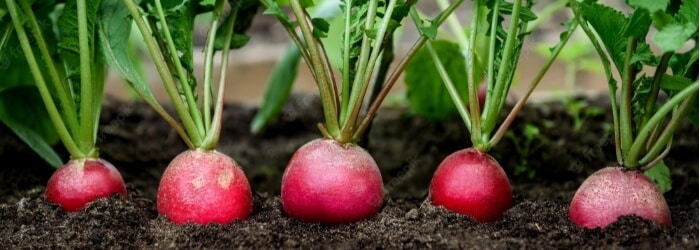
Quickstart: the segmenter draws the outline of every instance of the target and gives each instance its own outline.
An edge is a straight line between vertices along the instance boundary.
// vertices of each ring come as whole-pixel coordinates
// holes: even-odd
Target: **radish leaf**
[[[61,165],[62,161],[55,151],[50,146],[58,142],[58,135],[50,119],[37,90],[34,86],[29,87],[17,87],[0,91],[0,122],[4,123],[11,130],[35,152],[53,167],[57,167]],[[17,107],[22,107],[22,112],[15,112]]]
[[[451,119],[458,115],[457,110],[447,90],[441,80],[436,80],[441,78],[426,47],[423,47],[407,65],[405,73],[406,94],[412,110],[418,115],[427,119],[435,121],[443,121]],[[465,60],[457,44],[443,40],[431,41],[431,44],[439,56],[442,63],[455,86],[464,103],[467,103],[467,77],[464,71],[465,67]]]
[[[275,66],[268,81],[268,84],[263,99],[264,101],[257,112],[251,123],[251,130],[253,134],[258,134],[278,115],[284,104],[287,100],[297,75],[298,67],[301,57],[301,53],[298,47],[293,43],[289,45],[283,57]]]
[[[667,165],[662,161],[651,168],[645,171],[644,174],[648,177],[655,183],[662,193],[665,193],[671,190],[671,182],[670,171]]]

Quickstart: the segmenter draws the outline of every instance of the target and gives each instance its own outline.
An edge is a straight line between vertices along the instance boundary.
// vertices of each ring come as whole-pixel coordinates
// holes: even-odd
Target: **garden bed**
[[[279,119],[262,135],[250,135],[248,126],[256,108],[239,104],[227,104],[224,116],[224,127],[218,149],[234,158],[244,169],[253,187],[255,202],[253,215],[247,220],[228,225],[194,226],[176,226],[157,214],[154,200],[160,176],[170,159],[187,148],[174,131],[144,103],[106,99],[98,139],[102,157],[111,162],[121,171],[128,186],[128,198],[114,197],[97,201],[79,213],[67,214],[43,199],[44,185],[53,171],[27,148],[4,127],[0,127],[0,245],[6,248],[162,248],[369,248],[376,249],[391,248],[492,248],[501,249],[524,248],[613,248],[698,249],[698,129],[686,123],[676,134],[674,146],[665,161],[671,169],[673,189],[665,194],[672,213],[673,226],[666,229],[636,217],[624,217],[605,229],[586,230],[577,228],[567,217],[568,202],[585,177],[615,159],[610,125],[611,117],[602,115],[589,118],[578,132],[572,128],[573,119],[560,101],[531,104],[520,113],[511,129],[516,137],[523,138],[520,133],[527,124],[538,126],[544,143],[530,155],[519,155],[513,140],[505,139],[492,152],[506,170],[513,186],[514,203],[501,220],[487,224],[478,224],[468,218],[425,203],[427,188],[433,171],[445,156],[469,145],[468,133],[459,119],[443,123],[434,123],[412,116],[404,106],[386,106],[380,111],[369,134],[368,150],[375,158],[382,171],[386,193],[384,207],[375,218],[350,225],[326,226],[299,222],[284,215],[279,198],[279,183],[287,161],[299,146],[320,135],[316,127],[322,116],[319,99],[309,95],[294,95],[284,108]],[[605,96],[595,99],[586,99],[591,107],[610,108]],[[533,178],[513,174],[519,165],[536,172]]]

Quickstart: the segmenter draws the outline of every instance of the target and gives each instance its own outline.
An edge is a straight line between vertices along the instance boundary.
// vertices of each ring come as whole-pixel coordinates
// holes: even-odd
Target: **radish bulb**
[[[206,151],[194,149],[184,152],[175,157],[166,169],[162,176],[157,195],[157,209],[159,214],[163,215],[176,224],[182,224],[190,222],[201,224],[215,223],[225,224],[238,220],[246,219],[252,212],[252,194],[250,186],[244,173],[235,161],[228,156],[214,150]]]
[[[65,164],[53,173],[48,182],[45,192],[46,199],[61,206],[66,212],[76,212],[84,208],[88,203],[101,198],[106,198],[116,193],[125,196],[127,192],[123,178],[114,166],[105,160],[97,158],[86,158],[78,160],[72,160]]]
[[[617,220],[618,217],[625,215],[633,215],[653,221],[664,226],[671,226],[671,220],[670,211],[663,195],[657,187],[649,178],[639,171],[627,170],[621,167],[606,167],[594,173],[585,180],[574,195],[569,207],[569,216],[574,223],[580,227],[589,228],[605,227]]]
[[[374,216],[381,209],[383,198],[383,185],[381,175],[377,165],[369,153],[355,144],[348,144],[342,145],[334,140],[324,139],[316,139],[304,145],[294,154],[289,163],[282,178],[281,191],[282,206],[287,216],[309,222],[317,222],[325,224],[341,224],[354,222]]]
[[[445,158],[435,171],[429,190],[429,198],[434,205],[444,207],[449,210],[468,216],[478,222],[490,222],[500,219],[505,211],[512,206],[512,190],[507,176],[497,161],[487,154],[473,148],[468,148],[456,152]]]

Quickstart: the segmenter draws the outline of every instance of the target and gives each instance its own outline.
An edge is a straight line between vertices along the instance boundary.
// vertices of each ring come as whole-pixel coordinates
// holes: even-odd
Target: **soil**
[[[579,229],[567,218],[568,201],[586,176],[615,160],[610,130],[611,117],[602,114],[588,118],[577,132],[573,127],[574,119],[561,102],[532,103],[520,113],[511,130],[517,140],[505,139],[491,152],[508,173],[514,190],[514,203],[501,220],[486,224],[479,224],[468,218],[431,205],[425,199],[432,172],[445,156],[469,145],[467,132],[459,119],[438,123],[415,117],[403,106],[388,106],[381,109],[369,134],[367,149],[375,158],[382,171],[386,192],[384,207],[376,217],[350,225],[328,226],[300,222],[285,216],[279,199],[279,182],[287,161],[298,147],[320,135],[315,125],[323,118],[318,98],[311,95],[293,95],[278,120],[261,135],[250,135],[248,125],[257,108],[241,104],[227,104],[219,150],[231,156],[245,169],[255,193],[254,213],[249,219],[228,225],[175,225],[157,214],[154,201],[160,175],[171,159],[186,148],[177,135],[144,103],[106,99],[99,134],[101,156],[118,167],[128,185],[128,197],[113,197],[96,201],[80,212],[68,214],[43,199],[44,185],[54,170],[40,160],[4,127],[0,127],[0,244],[4,248],[114,248],[123,249],[200,248],[256,248],[266,249],[295,248],[404,249],[409,248],[468,249],[534,249],[567,248],[698,249],[698,129],[686,123],[678,132],[672,149],[665,161],[670,166],[673,189],[665,194],[672,213],[673,226],[666,228],[636,217],[626,216],[604,229]],[[522,132],[527,124],[539,127],[541,137],[528,147]],[[590,107],[609,108],[605,97],[586,99]]]

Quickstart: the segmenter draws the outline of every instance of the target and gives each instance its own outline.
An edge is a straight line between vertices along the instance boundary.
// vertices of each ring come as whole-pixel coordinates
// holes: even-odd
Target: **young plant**
[[[506,137],[512,140],[516,152],[520,161],[515,167],[513,175],[517,176],[526,174],[529,179],[534,179],[536,172],[536,168],[529,166],[528,159],[532,153],[537,151],[540,148],[549,142],[541,136],[538,126],[529,123],[524,126],[522,133],[517,135],[514,131],[510,130],[506,132],[505,137]],[[524,136],[524,138],[519,137],[518,135]]]
[[[606,227],[620,216],[633,215],[653,221],[664,226],[672,225],[670,211],[661,191],[651,179],[667,186],[670,180],[661,178],[658,174],[669,173],[662,160],[670,152],[674,132],[687,116],[697,124],[698,88],[697,76],[698,58],[698,2],[693,0],[673,1],[628,1],[633,10],[626,15],[608,6],[592,2],[579,2],[571,0],[570,4],[583,29],[590,39],[600,57],[607,76],[612,109],[617,162],[596,172],[585,180],[574,195],[569,207],[569,216],[576,225],[587,228]],[[662,55],[655,55],[646,41],[647,35],[652,25],[659,31],[653,38]],[[642,66],[654,67],[654,73],[650,77],[642,73]],[[694,41],[691,48],[683,48],[687,41]],[[613,76],[613,66],[619,77],[620,83]],[[660,98],[661,89],[666,94],[667,98]]]
[[[98,150],[96,146],[98,122],[101,108],[104,83],[107,71],[104,55],[100,48],[103,42],[97,31],[98,23],[102,17],[104,5],[88,3],[84,0],[67,1],[63,4],[5,0],[0,6],[0,12],[6,10],[9,14],[16,37],[27,63],[37,89],[58,136],[70,155],[70,160],[53,173],[46,186],[45,195],[46,199],[57,204],[66,211],[73,212],[81,210],[89,202],[115,194],[126,195],[125,183],[117,169],[107,161],[100,159]],[[54,20],[49,16],[52,12],[59,16]]]
[[[471,135],[472,147],[458,151],[445,158],[435,171],[429,190],[429,198],[433,204],[469,216],[479,222],[490,222],[499,219],[512,203],[512,190],[507,176],[501,166],[487,152],[502,139],[512,121],[572,34],[577,25],[576,21],[568,22],[566,31],[562,33],[560,42],[553,48],[550,56],[529,86],[528,90],[515,105],[503,122],[497,127],[499,117],[504,106],[515,74],[519,56],[526,38],[533,28],[529,23],[539,18],[531,11],[533,1],[475,0],[472,6],[471,24],[467,34],[453,15],[448,22],[460,49],[439,53],[439,43],[427,43],[425,47],[433,59],[424,61],[427,67],[435,67],[452,100]],[[441,59],[448,55],[464,55],[463,59],[465,67],[456,72],[449,71],[443,64]],[[477,52],[477,41],[486,39],[488,52],[483,55]],[[480,99],[478,95],[482,76],[485,80],[485,97]],[[466,84],[467,96],[460,96],[455,84]],[[456,74],[466,75],[466,81],[456,82],[452,76]],[[416,22],[420,22],[417,14],[412,16]],[[446,6],[445,0],[440,0],[441,5]],[[483,108],[479,102],[484,99]],[[425,36],[432,35],[424,32]]]
[[[310,17],[306,9],[312,6],[312,1],[291,0],[290,5],[296,22],[286,15],[275,0],[263,0],[267,8],[266,13],[274,14],[283,25],[300,50],[316,81],[322,102],[326,124],[318,124],[324,138],[314,140],[301,147],[292,157],[284,173],[281,188],[282,207],[288,216],[304,221],[331,224],[350,223],[375,216],[383,204],[383,186],[380,172],[372,156],[355,143],[361,139],[382,101],[399,76],[409,58],[428,40],[423,37],[418,40],[385,80],[384,76],[393,57],[393,34],[408,13],[414,1],[395,0],[381,1],[377,0],[363,1],[344,0],[340,6],[343,18],[342,49],[342,64],[339,70],[341,76],[337,79],[321,38],[328,32],[328,22],[323,19]],[[382,88],[365,113],[362,108],[372,81]],[[452,5],[448,12],[453,11],[458,5]],[[441,18],[434,23],[439,24],[445,18]],[[296,27],[302,32],[297,34]]]
[[[225,224],[248,218],[252,211],[252,194],[250,185],[240,166],[230,157],[215,150],[221,130],[224,88],[229,51],[243,46],[249,39],[242,33],[250,26],[250,21],[257,12],[257,1],[178,1],[143,1],[139,6],[134,0],[123,0],[123,6],[117,6],[115,21],[128,32],[132,18],[139,30],[182,125],[167,113],[153,97],[147,85],[135,72],[129,59],[115,56],[111,62],[120,74],[130,82],[137,91],[178,133],[190,149],[176,156],[170,163],[163,174],[157,193],[157,212],[177,224],[191,223],[204,224],[212,223]],[[193,50],[194,18],[201,13],[211,13],[210,28],[204,49],[205,57],[204,80],[201,93],[197,94],[197,84],[194,73]],[[221,50],[221,58],[218,87],[214,92],[214,55],[216,50]]]

